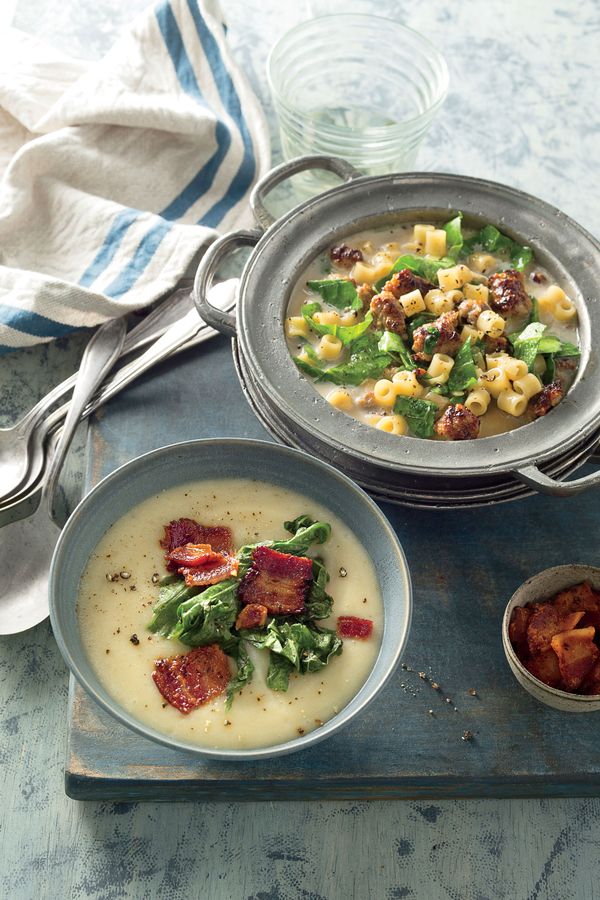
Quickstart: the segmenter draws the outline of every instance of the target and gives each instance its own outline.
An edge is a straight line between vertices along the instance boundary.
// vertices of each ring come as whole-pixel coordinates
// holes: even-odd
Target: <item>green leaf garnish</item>
[[[413,397],[397,397],[394,407],[394,412],[403,415],[407,422],[411,431],[418,437],[425,438],[431,437],[434,432],[435,415],[438,409],[437,405],[433,402]]]
[[[417,368],[404,341],[398,334],[389,331],[385,331],[378,343],[378,349],[384,353],[389,353],[399,357],[401,363],[403,368],[409,370],[413,370]]]
[[[363,304],[357,293],[356,288],[352,281],[343,279],[327,279],[325,280],[313,280],[307,282],[308,288],[319,293],[327,303],[340,309],[349,308],[353,310],[362,310]]]
[[[303,305],[301,311],[304,318],[311,330],[320,335],[329,334],[339,338],[343,345],[347,346],[367,331],[373,320],[373,315],[369,309],[363,321],[355,325],[349,326],[321,324],[315,321],[313,317],[315,312],[321,312],[321,305],[317,303],[309,303]]]
[[[447,383],[450,394],[455,395],[463,394],[468,391],[477,384],[477,375],[470,338],[468,338],[462,345],[455,358],[454,366],[451,369]]]
[[[464,241],[462,233],[462,221],[463,215],[460,211],[455,217],[442,226],[447,236],[446,244],[447,246],[446,256],[455,261],[458,259],[462,249]]]

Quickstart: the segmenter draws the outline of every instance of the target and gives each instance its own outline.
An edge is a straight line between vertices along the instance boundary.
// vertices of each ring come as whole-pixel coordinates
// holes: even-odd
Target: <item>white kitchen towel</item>
[[[0,352],[48,341],[82,327],[92,326],[148,304],[174,286],[196,254],[220,231],[248,224],[248,193],[269,165],[269,134],[260,105],[229,53],[218,8],[212,0],[166,0],[144,12],[99,63],[71,60],[16,29],[5,29],[0,42]]]

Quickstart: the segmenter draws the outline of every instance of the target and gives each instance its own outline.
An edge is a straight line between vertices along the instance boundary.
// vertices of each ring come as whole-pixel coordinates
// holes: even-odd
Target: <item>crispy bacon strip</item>
[[[158,689],[168,703],[175,707],[183,714],[187,714],[205,703],[211,698],[224,692],[230,680],[230,672],[228,658],[218,644],[213,644],[196,648],[186,654],[156,660],[152,677]]]
[[[600,652],[593,640],[595,632],[595,628],[591,627],[572,629],[556,635],[552,639],[552,647],[558,658],[558,663],[563,682],[567,690],[577,690],[585,678],[589,674],[600,657]]]
[[[168,560],[181,566],[190,566],[195,567],[209,565],[215,562],[223,562],[224,554],[213,550],[210,544],[197,544],[189,543],[180,547],[176,547],[167,554]]]
[[[337,632],[340,637],[345,638],[350,638],[367,639],[371,637],[373,628],[373,624],[372,620],[359,618],[354,616],[339,616],[337,622]]]
[[[209,544],[189,544],[172,549],[166,556],[168,568],[175,571],[184,576],[186,585],[193,587],[200,587],[215,584],[237,574],[238,568],[238,562],[237,558],[226,553],[214,551]]]
[[[241,582],[238,595],[243,604],[258,604],[264,606],[270,615],[292,615],[301,613],[304,609],[306,599],[313,579],[311,559],[280,552],[264,546],[260,546],[254,550],[252,555],[253,563]]]
[[[266,624],[268,612],[267,607],[260,604],[254,604],[250,603],[242,608],[236,620],[235,625],[236,629],[249,629],[262,627]]]
[[[164,535],[160,542],[161,547],[168,553],[179,547],[189,544],[199,545],[209,544],[214,551],[230,554],[234,553],[233,538],[231,529],[225,526],[205,526],[192,519],[186,518],[181,518],[173,521],[164,526]],[[176,571],[177,565],[167,562],[167,568],[171,571]]]

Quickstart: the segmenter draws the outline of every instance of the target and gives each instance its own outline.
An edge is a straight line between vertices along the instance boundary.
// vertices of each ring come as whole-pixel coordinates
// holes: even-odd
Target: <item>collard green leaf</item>
[[[515,334],[509,335],[513,350],[513,355],[517,358],[523,360],[527,365],[530,372],[533,371],[535,360],[539,352],[539,346],[546,329],[545,325],[539,322],[533,322],[520,332]]]
[[[397,397],[394,407],[394,411],[404,416],[410,429],[417,437],[428,438],[432,436],[434,432],[435,415],[438,408],[434,402],[412,397]]]
[[[151,631],[170,638],[171,633],[178,623],[178,610],[181,604],[198,594],[200,589],[186,586],[182,578],[178,576],[169,576],[160,587],[158,599],[153,608],[151,620],[147,627]]]
[[[509,257],[512,267],[521,271],[535,258],[531,248],[519,244],[498,230],[495,226],[488,224],[470,238],[464,241],[461,254],[465,256],[473,252],[478,247],[490,253],[505,254]]]
[[[269,659],[269,664],[266,677],[267,686],[272,690],[282,692],[287,692],[289,684],[289,677],[294,668],[288,659],[274,652],[270,652]]]
[[[373,320],[373,316],[369,309],[363,321],[351,326],[344,326],[336,324],[331,325],[317,322],[314,318],[314,313],[321,311],[321,306],[317,303],[310,303],[304,304],[301,311],[304,318],[311,330],[318,334],[323,335],[328,334],[336,337],[346,346],[350,344],[367,331]]]
[[[168,637],[177,639],[190,646],[201,646],[215,642],[222,645],[234,639],[230,629],[234,626],[239,607],[237,598],[238,578],[230,578],[209,587],[201,593],[181,603],[178,610],[178,621]]]
[[[462,221],[463,215],[461,211],[455,217],[443,225],[443,229],[446,233],[447,237],[446,241],[447,249],[446,253],[447,257],[455,261],[458,259],[462,249],[464,241],[462,233]]]
[[[477,373],[475,364],[473,358],[471,340],[469,337],[462,345],[455,358],[454,366],[451,369],[447,383],[449,391],[452,395],[461,395],[468,391],[477,384]]]
[[[237,668],[236,674],[230,681],[227,688],[227,697],[225,706],[226,710],[230,709],[234,698],[235,694],[240,692],[244,687],[251,682],[254,671],[254,665],[248,654],[247,649],[243,641],[238,640],[229,655],[235,660]]]
[[[554,357],[551,355],[545,357],[546,368],[542,378],[543,383],[547,385],[553,382],[555,378],[555,372],[556,370]]]
[[[333,603],[333,598],[327,593],[326,588],[329,580],[329,576],[325,567],[320,560],[316,559],[313,562],[313,581],[305,605],[306,610],[305,617],[310,619],[319,620],[327,618],[331,614]]]
[[[344,279],[328,279],[324,280],[315,280],[307,282],[308,288],[319,293],[324,300],[329,304],[334,306],[339,309],[349,308],[353,310],[361,310],[363,306],[362,302],[357,293],[355,285],[352,281]]]
[[[384,353],[389,353],[399,358],[402,367],[407,370],[413,370],[417,368],[416,364],[413,360],[407,347],[400,335],[389,331],[385,331],[378,343],[378,349]]]
[[[297,357],[294,358],[296,365],[307,375],[318,381],[330,382],[339,385],[360,385],[368,378],[379,378],[392,361],[392,355],[378,351],[363,350],[356,352],[352,352],[350,358],[347,362],[328,368],[321,368]],[[354,347],[357,342],[352,342]]]

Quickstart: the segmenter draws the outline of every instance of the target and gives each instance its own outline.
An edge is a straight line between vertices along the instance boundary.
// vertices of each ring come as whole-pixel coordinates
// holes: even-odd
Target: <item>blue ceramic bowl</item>
[[[304,453],[271,443],[247,440],[220,439],[191,441],[164,447],[134,459],[105,478],[84,499],[70,517],[60,537],[52,562],[49,588],[50,612],[53,630],[61,652],[72,673],[91,697],[123,724],[145,737],[179,750],[210,758],[255,760],[281,755],[311,746],[338,731],[371,702],[394,672],[407,640],[412,610],[411,583],[403,550],[392,528],[375,503],[348,478],[330,466]],[[356,533],[371,558],[378,573],[384,608],[384,627],[380,651],[370,675],[354,698],[336,715],[317,730],[284,743],[250,750],[208,749],[174,739],[141,723],[119,705],[100,682],[89,663],[80,635],[76,606],[79,581],[89,558],[107,529],[132,508],[159,491],[188,482],[228,477],[257,479],[296,491],[325,505]]]

